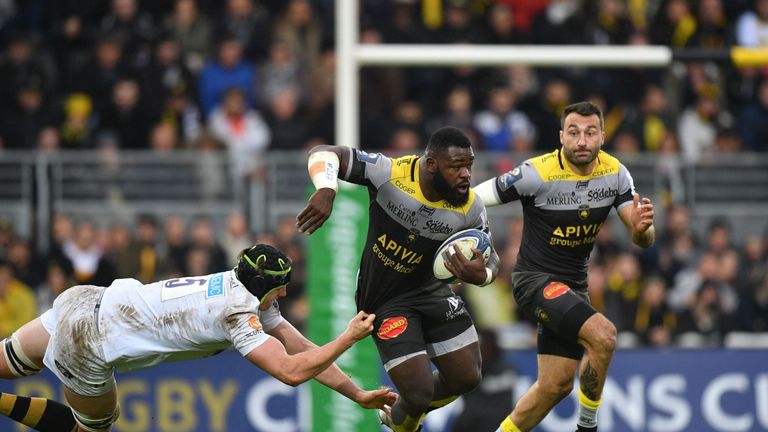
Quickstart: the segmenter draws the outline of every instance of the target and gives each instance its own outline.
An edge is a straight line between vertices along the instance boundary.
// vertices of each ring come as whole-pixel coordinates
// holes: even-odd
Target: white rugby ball
[[[477,229],[468,229],[456,233],[447,238],[440,246],[436,252],[433,262],[433,273],[436,279],[446,283],[454,283],[457,279],[445,266],[443,254],[447,249],[451,255],[454,251],[452,245],[457,245],[459,250],[469,260],[473,255],[472,248],[476,248],[480,250],[485,262],[490,256],[492,247],[490,238],[487,233]]]

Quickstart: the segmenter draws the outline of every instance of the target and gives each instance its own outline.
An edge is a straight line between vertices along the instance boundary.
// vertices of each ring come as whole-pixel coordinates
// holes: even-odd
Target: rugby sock
[[[579,430],[596,431],[597,429],[596,413],[601,401],[594,401],[590,399],[583,393],[580,387],[578,392],[579,400],[579,416],[577,424]]]
[[[503,421],[500,426],[498,430],[495,432],[521,432],[521,430],[514,424],[509,416],[507,416]]]
[[[77,430],[76,422],[70,408],[60,403],[49,399],[24,397],[6,393],[0,393],[0,414],[4,415],[14,420],[41,432],[73,432]]]

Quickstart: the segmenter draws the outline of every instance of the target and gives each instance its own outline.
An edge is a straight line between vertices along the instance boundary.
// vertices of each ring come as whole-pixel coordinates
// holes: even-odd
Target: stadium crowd
[[[0,1],[0,150],[134,150],[215,149],[232,154],[237,176],[249,176],[264,151],[305,149],[320,142],[334,143],[334,81],[333,0],[276,0],[74,1]],[[588,98],[606,112],[606,150],[620,155],[639,152],[678,156],[691,163],[719,153],[768,152],[768,68],[738,68],[713,62],[693,62],[657,69],[533,68],[518,65],[501,68],[364,68],[361,73],[361,144],[364,149],[397,152],[420,152],[428,134],[444,124],[459,127],[471,135],[478,150],[486,152],[544,152],[555,148],[561,110],[571,102]],[[720,345],[729,331],[768,332],[768,236],[754,235],[736,244],[727,218],[714,220],[704,232],[693,232],[689,208],[669,198],[658,221],[659,242],[643,253],[615,239],[611,223],[602,228],[593,258],[589,282],[593,304],[639,345],[663,346],[681,342],[683,335],[699,335],[704,344]],[[361,4],[361,43],[586,44],[662,44],[677,48],[713,48],[768,45],[768,0],[447,0],[439,2],[365,0]],[[107,285],[115,278],[134,277],[144,282],[187,274],[205,274],[233,266],[236,252],[256,241],[273,243],[293,258],[295,272],[284,311],[291,321],[299,325],[309,313],[303,293],[303,244],[292,219],[285,219],[273,233],[250,233],[244,214],[234,213],[218,231],[212,219],[145,215],[130,223],[73,219],[64,213],[53,217],[50,250],[39,251],[7,222],[0,224],[0,339],[47,308],[58,294],[73,284]],[[519,325],[507,281],[519,249],[521,220],[514,217],[496,242],[503,259],[502,274],[491,287],[461,287],[481,328]]]

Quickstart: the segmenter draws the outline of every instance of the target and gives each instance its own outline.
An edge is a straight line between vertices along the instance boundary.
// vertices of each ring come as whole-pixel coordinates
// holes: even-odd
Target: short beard
[[[597,157],[597,152],[593,152],[591,159],[585,162],[581,162],[576,159],[575,152],[567,152],[563,151],[564,155],[567,160],[572,164],[579,167],[583,167],[587,166],[593,162]]]
[[[438,169],[432,181],[432,186],[445,201],[455,207],[461,207],[466,204],[469,198],[469,191],[466,194],[460,195],[457,190],[449,185],[447,181]]]

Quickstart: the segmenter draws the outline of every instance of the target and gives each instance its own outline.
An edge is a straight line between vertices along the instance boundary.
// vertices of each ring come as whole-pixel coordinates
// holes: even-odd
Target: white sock
[[[586,428],[595,428],[597,425],[597,420],[596,416],[597,410],[601,401],[594,401],[590,399],[582,393],[581,389],[579,389],[579,416],[577,424],[581,427]]]

